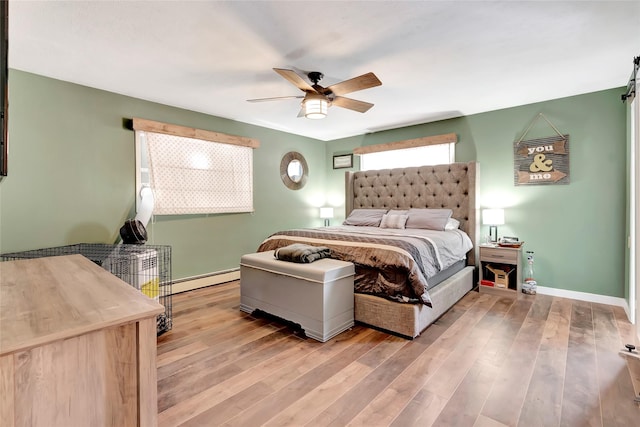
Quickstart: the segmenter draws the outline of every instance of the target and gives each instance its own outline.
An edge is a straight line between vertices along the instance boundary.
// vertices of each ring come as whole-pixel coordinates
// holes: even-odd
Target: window
[[[361,170],[370,170],[396,168],[429,165],[445,164],[454,162],[455,147],[455,143],[440,144],[420,147],[401,149],[397,149],[379,152],[364,154],[360,156],[360,166]]]
[[[134,118],[134,128],[136,132],[137,181],[138,195],[143,187],[150,187],[153,193],[154,203],[153,214],[161,215],[253,212],[253,149],[259,145],[257,141],[251,139],[148,121]]]
[[[456,134],[448,134],[436,136],[416,139],[356,148],[353,153],[360,155],[360,170],[370,170],[395,168],[453,163],[455,160],[455,146],[457,139]]]

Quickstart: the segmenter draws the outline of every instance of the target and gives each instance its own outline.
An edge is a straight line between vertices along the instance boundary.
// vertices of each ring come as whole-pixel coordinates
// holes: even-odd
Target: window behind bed
[[[456,134],[447,134],[408,140],[355,148],[354,153],[360,155],[360,170],[373,170],[419,166],[428,165],[449,164],[455,162],[455,146],[457,139]]]

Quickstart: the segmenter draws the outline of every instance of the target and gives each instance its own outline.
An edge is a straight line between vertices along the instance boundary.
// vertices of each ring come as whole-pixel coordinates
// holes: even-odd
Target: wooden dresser
[[[156,323],[156,315],[164,311],[162,306],[81,255],[72,255],[34,259],[0,262],[0,420],[3,427],[16,426],[155,426],[157,422]]]

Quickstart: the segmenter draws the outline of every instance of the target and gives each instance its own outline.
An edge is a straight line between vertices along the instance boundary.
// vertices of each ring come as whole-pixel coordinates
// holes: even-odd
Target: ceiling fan
[[[276,72],[305,93],[305,95],[250,99],[246,101],[251,102],[259,102],[286,99],[302,99],[302,107],[298,116],[314,119],[325,118],[328,107],[332,105],[363,113],[369,110],[374,104],[345,97],[342,95],[382,85],[381,81],[372,72],[325,87],[321,86],[317,83],[325,76],[321,72],[313,71],[306,74],[311,84],[307,83],[302,76],[292,70],[287,69],[273,68]]]

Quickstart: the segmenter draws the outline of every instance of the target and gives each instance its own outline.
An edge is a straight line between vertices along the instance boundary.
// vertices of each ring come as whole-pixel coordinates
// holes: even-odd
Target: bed
[[[475,162],[385,170],[345,172],[345,224],[339,226],[279,231],[263,241],[257,251],[272,250],[294,243],[331,247],[332,257],[353,262],[356,268],[354,314],[356,321],[410,338],[416,337],[469,291],[473,288],[478,237],[477,180],[478,166]],[[437,228],[446,223],[447,231],[435,231],[423,228],[422,222],[434,220]],[[434,251],[434,243],[439,249]]]

